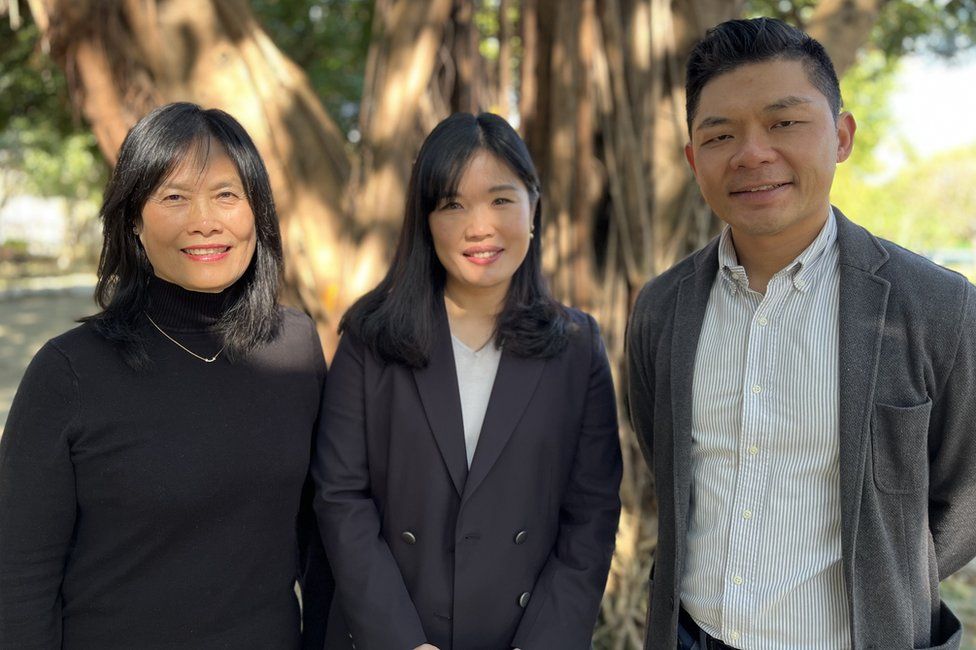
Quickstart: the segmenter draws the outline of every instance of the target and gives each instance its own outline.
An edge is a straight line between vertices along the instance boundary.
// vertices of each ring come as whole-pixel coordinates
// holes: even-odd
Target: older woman
[[[295,649],[303,643],[295,580],[310,571],[305,589],[307,647],[321,647],[323,625],[314,618],[329,606],[331,577],[316,544],[314,518],[299,513],[326,369],[314,325],[307,316],[275,304],[282,259],[279,230],[266,170],[252,141],[237,121],[223,112],[181,103],[158,108],[134,126],[125,140],[103,204],[104,239],[95,298],[103,311],[46,344],[30,364],[14,401],[0,447],[0,647],[86,649]]]
[[[414,165],[400,240],[385,280],[352,307],[341,324],[343,333],[329,379],[313,470],[318,489],[316,510],[336,579],[336,595],[327,636],[327,649],[398,650],[554,650],[588,650],[608,572],[619,513],[620,454],[614,394],[607,360],[595,320],[555,302],[541,276],[539,185],[528,151],[514,130],[499,116],[457,114],[438,125],[425,142]]]

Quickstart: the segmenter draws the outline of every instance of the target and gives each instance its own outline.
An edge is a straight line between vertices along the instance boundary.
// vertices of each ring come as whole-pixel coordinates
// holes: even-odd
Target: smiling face
[[[685,151],[705,200],[719,218],[731,225],[736,242],[751,237],[771,237],[813,239],[828,215],[830,190],[836,164],[847,159],[852,149],[855,124],[852,116],[846,112],[835,119],[827,99],[811,84],[801,61],[776,59],[743,65],[708,82],[703,89],[693,124],[691,141]]]
[[[456,196],[443,198],[428,218],[436,254],[446,272],[445,292],[449,295],[488,294],[497,300],[505,295],[514,274],[524,260],[529,248],[534,200],[516,173],[496,156],[484,150],[478,150],[470,159],[460,179]]]
[[[136,227],[140,240],[156,276],[189,290],[201,292],[220,292],[235,283],[245,272],[253,258],[256,244],[255,220],[235,165],[221,146],[214,144],[202,162],[191,152],[148,198]]]

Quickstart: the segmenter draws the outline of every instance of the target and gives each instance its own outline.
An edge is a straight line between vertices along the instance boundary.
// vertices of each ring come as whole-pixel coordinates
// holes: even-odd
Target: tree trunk
[[[360,109],[360,128],[362,139],[358,166],[347,190],[346,235],[345,246],[339,253],[349,281],[335,309],[339,315],[357,298],[376,284],[386,270],[402,219],[410,168],[424,136],[449,112],[449,104],[437,79],[445,25],[449,22],[452,0],[376,0],[372,36]]]
[[[479,53],[474,0],[377,0],[358,127],[362,137],[358,157],[350,158],[345,140],[319,104],[303,73],[276,49],[256,22],[245,0],[203,0],[194,3],[145,0],[30,0],[31,10],[55,57],[66,68],[74,99],[111,162],[128,128],[151,108],[167,101],[188,100],[234,113],[252,135],[268,166],[285,238],[288,295],[318,318],[328,354],[335,348],[335,325],[346,307],[384,273],[400,225],[411,164],[424,135],[453,109],[480,110],[488,101],[507,115],[511,96],[517,93],[520,127],[543,179],[544,265],[558,298],[593,313],[602,325],[620,399],[624,460],[623,509],[614,562],[595,643],[599,649],[641,648],[649,569],[657,533],[651,482],[626,417],[624,335],[629,310],[641,285],[709,238],[717,226],[700,197],[682,153],[687,136],[684,115],[684,63],[691,48],[709,27],[740,14],[745,0],[500,0],[498,69],[493,75]],[[882,0],[821,0],[808,29],[822,40],[842,72],[865,39]],[[518,93],[509,87],[510,51],[507,22],[509,6],[518,8]]]
[[[845,71],[854,64],[858,51],[867,40],[882,8],[889,0],[820,0],[804,30],[823,45],[832,59],[838,77],[842,77]]]
[[[523,4],[523,47],[522,122],[524,135],[543,178],[545,265],[559,299],[592,312],[602,325],[621,400],[624,479],[621,494],[624,507],[613,566],[596,641],[599,648],[640,647],[646,599],[646,582],[657,532],[650,481],[625,415],[624,334],[629,309],[637,291],[646,281],[708,238],[715,226],[698,193],[682,153],[687,136],[684,118],[684,60],[707,27],[739,14],[743,2],[695,2],[691,0],[584,0],[574,3],[538,0]]]
[[[382,271],[401,216],[409,165],[424,133],[447,111],[425,102],[444,26],[449,17],[451,1],[379,0],[362,114],[363,154],[353,179],[344,137],[326,114],[303,72],[278,50],[257,23],[245,0],[208,0],[194,3],[133,0],[31,0],[32,12],[56,60],[66,69],[74,101],[94,132],[105,157],[113,163],[126,132],[141,117],[161,103],[182,100],[223,109],[237,117],[252,136],[267,165],[281,222],[286,258],[285,297],[316,316],[328,355],[335,349],[337,320],[350,302],[374,285]]]

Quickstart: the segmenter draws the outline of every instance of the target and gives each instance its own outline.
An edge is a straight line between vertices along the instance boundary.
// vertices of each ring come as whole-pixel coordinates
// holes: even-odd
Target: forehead
[[[505,161],[495,154],[485,149],[477,149],[470,157],[463,170],[458,183],[458,192],[463,194],[467,191],[474,191],[484,188],[495,186],[502,183],[517,183],[517,187],[524,188],[524,185],[516,173]]]
[[[216,175],[223,177],[229,176],[239,181],[239,175],[235,164],[231,159],[223,145],[214,138],[202,138],[192,142],[181,152],[172,159],[169,169],[160,180],[160,185],[173,182],[189,183],[194,182],[202,182],[206,177]]]
[[[828,99],[810,82],[804,63],[799,60],[774,60],[745,64],[712,79],[702,88],[695,120],[695,125],[710,117],[729,117],[738,112],[758,112],[788,97],[802,98],[809,101],[808,106],[830,111]]]

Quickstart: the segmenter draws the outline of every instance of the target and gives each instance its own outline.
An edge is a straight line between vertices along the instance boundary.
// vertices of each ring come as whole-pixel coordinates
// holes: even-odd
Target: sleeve
[[[381,519],[371,493],[365,421],[365,347],[346,333],[340,341],[326,387],[323,417],[319,427],[312,469],[317,491],[315,508],[325,547],[335,575],[336,594],[356,647],[362,650],[410,650],[425,643],[425,632],[391,551],[381,532]]]
[[[67,359],[49,342],[38,353],[29,366],[14,399],[0,444],[0,648],[57,649],[61,647],[61,586],[76,514],[75,477],[66,433],[78,405],[77,380]]]
[[[547,650],[553,648],[589,650],[611,562],[620,512],[619,486],[623,475],[616,402],[609,364],[596,322],[589,318],[592,338],[592,349],[589,379],[575,459],[560,508],[560,523],[555,545],[542,571],[512,643],[513,647],[523,650]]]
[[[930,448],[929,520],[935,547],[940,579],[944,579],[976,557],[976,528],[972,525],[976,517],[976,398],[976,288],[967,284],[959,330],[959,341],[952,366],[943,389],[933,403],[929,434]]]
[[[646,348],[646,337],[644,320],[647,308],[642,299],[646,294],[646,287],[635,304],[627,330],[627,356],[628,406],[632,426],[648,467],[653,470],[654,375],[647,372],[652,363]]]
[[[302,598],[302,650],[320,650],[324,647],[327,621],[335,586],[333,575],[325,552],[314,510],[314,483],[309,470],[302,492],[297,521],[297,533],[299,562],[298,577]],[[315,434],[324,415],[323,408],[327,369],[319,338],[314,323],[310,320],[312,347],[311,353],[316,361],[320,390],[318,415],[310,437],[312,444],[311,454],[314,460]]]

